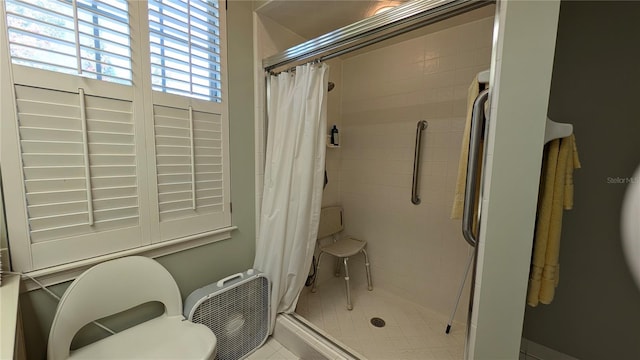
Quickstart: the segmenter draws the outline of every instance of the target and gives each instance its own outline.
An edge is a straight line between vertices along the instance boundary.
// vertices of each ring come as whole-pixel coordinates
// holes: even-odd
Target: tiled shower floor
[[[463,359],[466,324],[454,322],[450,334],[446,335],[445,330],[448,318],[398,297],[391,293],[375,287],[373,291],[367,291],[365,286],[359,286],[352,281],[352,293],[353,311],[346,310],[346,298],[343,278],[334,278],[322,283],[315,294],[310,292],[310,287],[305,287],[300,296],[296,311],[300,315],[370,360],[454,360]],[[387,324],[381,328],[374,327],[369,320],[373,317],[382,318]]]

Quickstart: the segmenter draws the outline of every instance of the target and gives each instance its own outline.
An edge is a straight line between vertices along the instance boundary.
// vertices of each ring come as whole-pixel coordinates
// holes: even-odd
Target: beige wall
[[[637,138],[640,133],[640,110],[638,106],[640,71],[637,60],[640,56],[640,49],[637,45],[640,41],[640,2],[617,2],[563,1],[561,5],[548,115],[557,121],[573,123],[582,167],[574,175],[574,209],[564,213],[560,254],[560,281],[553,303],[535,308],[527,307],[523,336],[533,341],[583,360],[608,359],[637,359],[640,353],[640,290],[635,286],[623,256],[620,234],[620,212],[627,183],[608,183],[608,177],[631,178],[640,161],[640,146]]]
[[[491,52],[492,17],[485,17],[480,20],[445,27],[440,23],[436,32],[421,29],[421,36],[383,47],[343,59],[342,64],[342,80],[335,85],[341,90],[342,103],[340,128],[342,144],[340,149],[328,149],[327,166],[330,182],[339,177],[340,200],[345,208],[345,233],[368,241],[374,286],[386,289],[448,316],[463,272],[469,248],[460,233],[460,221],[449,218],[453,196],[466,111],[466,99],[468,86],[479,71],[488,69]],[[416,207],[410,202],[416,123],[420,120],[428,120],[423,146],[421,190],[422,203]],[[364,282],[362,259],[355,256],[352,261],[352,283]],[[467,316],[464,298],[457,314],[460,320]],[[340,154],[338,175],[331,154]]]
[[[248,269],[252,266],[255,246],[254,138],[253,83],[252,3],[247,1],[229,1],[227,17],[229,40],[228,51],[229,77],[230,81],[229,88],[230,155],[233,209],[232,223],[239,228],[232,233],[231,239],[162,257],[157,260],[167,268],[176,280],[184,299],[192,291],[230,274]],[[46,352],[46,342],[57,304],[55,300],[42,291],[32,291],[22,295],[20,301],[24,321],[27,353],[29,359],[44,359]],[[117,331],[150,317],[157,315],[160,310],[157,306],[147,306],[137,311],[105,321],[106,325]],[[80,344],[105,335],[98,331],[90,330],[77,342]],[[52,291],[61,295],[70,283],[65,283],[51,287]]]

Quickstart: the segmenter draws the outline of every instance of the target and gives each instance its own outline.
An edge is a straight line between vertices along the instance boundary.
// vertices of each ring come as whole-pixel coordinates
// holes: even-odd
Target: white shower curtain
[[[254,268],[265,273],[272,283],[271,304],[271,332],[275,324],[275,318],[278,313],[289,313],[294,312],[298,297],[307,277],[314,251],[322,199],[326,144],[326,103],[329,66],[324,64],[297,66],[294,74],[284,72],[270,78],[268,112],[268,130],[263,197],[260,219],[260,228],[257,240]]]

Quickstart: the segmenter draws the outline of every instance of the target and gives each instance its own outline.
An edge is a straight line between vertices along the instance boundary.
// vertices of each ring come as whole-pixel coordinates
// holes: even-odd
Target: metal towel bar
[[[473,104],[469,145],[465,190],[463,216],[462,223],[462,231],[465,239],[474,249],[469,254],[465,271],[462,278],[458,291],[454,307],[453,308],[446,328],[445,333],[449,335],[458,304],[463,292],[466,279],[477,255],[478,234],[473,233],[473,225],[474,219],[478,219],[478,225],[480,216],[479,209],[480,204],[476,204],[476,198],[478,186],[476,182],[480,179],[480,186],[482,186],[479,163],[483,160],[479,159],[482,134],[488,132],[488,114],[485,118],[484,108],[489,96],[489,90],[480,91]],[[470,294],[470,304],[473,304],[474,287],[475,279],[475,266],[473,266],[472,284]],[[471,307],[469,310],[468,330],[470,326],[471,311]],[[474,209],[478,209],[478,214],[474,213]]]
[[[426,120],[422,120],[417,123],[415,146],[414,160],[413,171],[413,177],[412,190],[411,201],[414,205],[418,205],[421,201],[418,194],[420,166],[421,162],[420,160],[421,150],[422,137],[423,131],[427,129],[428,124]]]
[[[479,166],[479,155],[483,130],[484,106],[488,99],[489,90],[483,90],[474,101],[471,124],[467,171],[462,222],[462,230],[464,238],[471,246],[475,247],[478,242],[478,234],[474,234],[473,227],[474,211],[476,207],[477,186]]]

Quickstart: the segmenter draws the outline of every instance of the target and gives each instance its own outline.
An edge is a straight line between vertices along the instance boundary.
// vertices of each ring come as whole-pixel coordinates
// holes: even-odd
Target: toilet
[[[182,299],[177,284],[169,272],[155,260],[141,256],[130,256],[104,262],[94,266],[84,272],[69,286],[60,300],[49,335],[47,355],[48,360],[79,359],[191,359],[206,360],[215,358],[217,339],[214,333],[204,325],[186,321],[182,314]],[[76,333],[86,325],[104,318],[149,302],[157,301],[165,306],[165,311],[162,315],[75,350],[70,350],[71,343]]]

